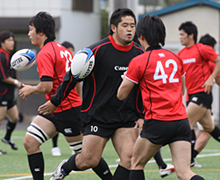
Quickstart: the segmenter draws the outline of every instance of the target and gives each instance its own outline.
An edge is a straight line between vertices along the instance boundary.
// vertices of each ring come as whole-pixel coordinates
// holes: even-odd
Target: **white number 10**
[[[154,80],[160,80],[160,78],[163,82],[163,84],[167,83],[167,80],[168,76],[169,75],[165,74],[164,68],[161,62],[162,61],[157,61],[157,64],[156,69],[154,75]],[[168,68],[169,68],[169,65],[172,64],[173,66],[173,70],[169,78],[169,83],[172,83],[179,82],[179,79],[178,78],[174,78],[176,71],[177,73],[178,66],[177,68],[177,64],[174,60],[170,59],[165,62],[165,67]],[[160,76],[159,74],[160,71]]]

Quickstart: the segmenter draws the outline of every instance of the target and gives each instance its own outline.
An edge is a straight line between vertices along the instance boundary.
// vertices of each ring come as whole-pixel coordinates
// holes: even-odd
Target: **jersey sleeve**
[[[201,45],[200,47],[201,51],[200,49],[201,57],[202,55],[203,59],[211,61],[214,61],[218,55],[210,46],[206,45]]]
[[[46,53],[40,53],[37,57],[37,64],[39,76],[40,80],[43,77],[49,77],[53,78],[54,71],[53,66],[54,68],[54,63],[53,59],[56,59],[52,57],[52,54]]]
[[[7,60],[4,54],[2,52],[0,55],[0,79],[4,79],[10,76],[9,75],[7,72]]]
[[[141,79],[142,75],[141,74],[141,66],[138,64],[137,59],[138,58],[135,58],[131,60],[129,64],[127,72],[125,77],[129,80],[135,83],[136,84],[138,84],[140,79]]]
[[[77,80],[72,76],[71,71],[68,71],[65,76],[64,75],[63,81],[58,87],[55,94],[52,96],[51,97],[51,103],[56,106],[58,106],[68,95],[72,89],[76,86],[77,82]]]

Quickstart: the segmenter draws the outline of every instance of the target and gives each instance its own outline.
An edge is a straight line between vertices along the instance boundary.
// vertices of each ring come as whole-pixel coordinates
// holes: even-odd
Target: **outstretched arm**
[[[123,80],[118,90],[117,96],[119,100],[123,100],[126,99],[133,87],[134,87],[135,83],[129,80],[124,77],[123,76]]]

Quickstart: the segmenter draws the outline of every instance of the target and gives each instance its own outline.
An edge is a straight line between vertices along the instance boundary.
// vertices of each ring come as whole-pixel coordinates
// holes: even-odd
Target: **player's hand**
[[[208,95],[209,94],[211,93],[214,82],[213,79],[209,78],[208,78],[202,86],[203,87],[205,87],[205,91]]]
[[[52,101],[47,101],[46,103],[42,105],[38,108],[38,112],[44,115],[47,115],[53,113],[53,110],[54,112],[57,108],[58,107],[54,105],[50,102]]]
[[[33,86],[22,84],[23,88],[22,87],[19,91],[19,95],[22,99],[27,100],[27,97],[31,95],[33,92]]]
[[[138,119],[138,122],[137,120],[136,124],[134,128],[139,128],[139,135],[141,131],[142,131],[144,122],[144,119]]]

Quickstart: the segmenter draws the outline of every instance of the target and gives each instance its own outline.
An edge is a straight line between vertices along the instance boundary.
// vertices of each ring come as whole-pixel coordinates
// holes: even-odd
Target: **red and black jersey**
[[[66,73],[70,68],[70,64],[73,57],[72,53],[64,47],[58,43],[54,41],[47,42],[46,40],[46,43],[41,49],[37,56],[37,64],[39,76],[41,81],[53,81],[53,88],[50,92],[46,94],[46,97],[47,101],[51,99],[51,97],[56,91],[58,86],[63,82],[63,78]],[[68,96],[69,97],[66,97],[54,112],[60,112],[69,109],[73,107],[77,107],[81,105],[81,99],[79,95],[76,92],[75,88],[73,89],[72,89]]]
[[[131,81],[137,84],[140,84],[141,91],[143,104],[145,109],[145,119],[152,119],[164,121],[168,121],[179,120],[187,118],[185,107],[182,101],[182,75],[184,75],[183,64],[181,59],[175,54],[170,51],[160,48],[154,49],[148,48],[145,53],[136,57],[130,62],[128,70],[126,74],[126,78]]]
[[[188,47],[183,48],[178,54],[182,60],[183,62],[184,68],[186,72],[186,83],[187,93],[189,94],[193,94],[199,92],[203,92],[206,88],[201,86],[204,84],[204,83],[212,73],[209,66],[209,61],[214,61],[214,60],[218,55],[210,46],[199,43],[197,43],[192,46],[187,48]]]
[[[88,47],[93,51],[95,58],[95,65],[92,73],[88,77],[84,79],[83,84],[83,101],[81,113],[82,120],[84,123],[88,123],[94,119],[95,120],[108,125],[108,124],[128,122],[135,122],[138,118],[143,117],[141,110],[142,102],[139,101],[138,86],[133,89],[133,91],[126,100],[122,101],[118,100],[117,96],[117,91],[122,81],[121,75],[127,70],[129,62],[135,57],[143,53],[143,51],[138,44],[133,42],[128,46],[123,46],[117,45],[114,41],[112,35]],[[58,88],[60,89],[57,96],[52,98],[52,104],[59,104],[61,97],[66,95],[71,88],[76,84],[76,80],[74,80],[69,71],[65,76],[63,86]]]
[[[6,51],[1,48],[0,49],[0,101],[6,101],[13,100],[14,98],[14,90],[15,86],[12,84],[8,84],[3,82],[2,80],[9,77],[13,77],[14,70],[10,67],[10,62],[9,55]]]

